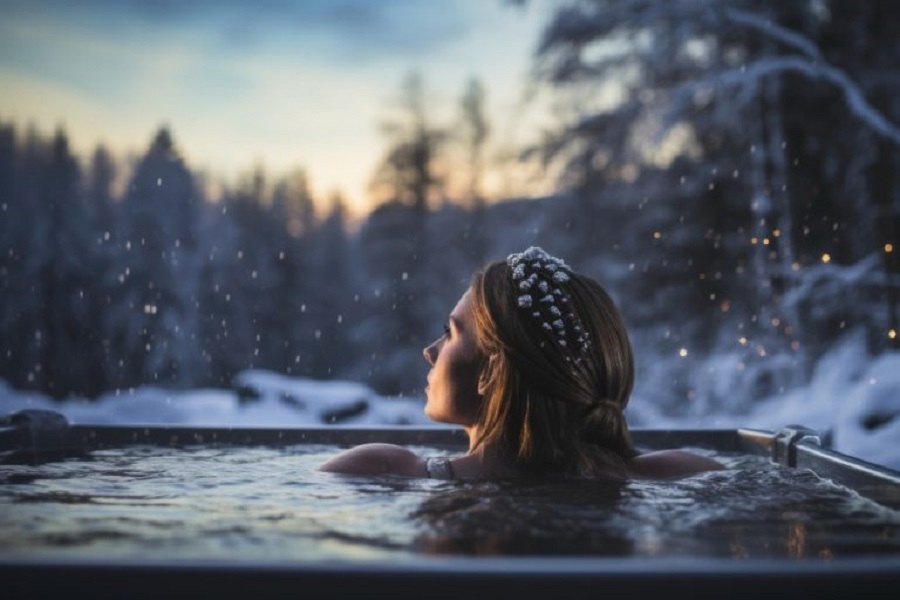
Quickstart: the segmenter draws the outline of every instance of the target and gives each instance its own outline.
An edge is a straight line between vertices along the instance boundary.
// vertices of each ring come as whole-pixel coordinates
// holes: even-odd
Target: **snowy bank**
[[[178,392],[150,387],[108,394],[93,401],[75,399],[59,402],[40,394],[12,390],[0,379],[0,415],[26,408],[58,410],[74,423],[121,424],[185,424],[209,426],[264,426],[299,427],[307,426],[434,425],[423,413],[423,398],[382,397],[364,384],[344,381],[322,381],[289,377],[261,370],[247,370],[236,376],[234,389],[201,389]],[[859,339],[852,339],[840,345],[821,360],[809,385],[752,404],[740,403],[740,410],[710,414],[691,414],[680,417],[664,416],[650,403],[636,397],[627,410],[632,424],[644,428],[729,428],[746,427],[774,430],[793,423],[819,430],[834,450],[900,471],[900,353],[886,353],[867,361]]]

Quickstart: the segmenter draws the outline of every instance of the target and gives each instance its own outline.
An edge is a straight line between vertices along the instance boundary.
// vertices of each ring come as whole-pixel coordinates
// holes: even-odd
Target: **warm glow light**
[[[654,239],[660,239],[662,236],[661,232],[658,231],[653,234]]]
[[[772,233],[773,237],[777,237],[776,238],[780,237],[780,233],[781,235],[780,229],[774,229]]]
[[[831,255],[827,253],[823,253],[821,256],[821,261],[824,263],[829,263],[831,260]]]
[[[884,246],[884,252],[887,253],[891,253],[893,250],[893,245],[890,243],[886,243]]]
[[[786,542],[788,555],[793,558],[803,558],[806,554],[806,528],[804,524],[800,522],[795,522],[790,525]]]
[[[797,262],[793,262],[791,266],[792,270],[794,271],[798,271],[800,268],[800,264]]]
[[[751,244],[756,244],[758,240],[756,237],[752,237],[750,241],[751,241]]]
[[[897,335],[897,331],[893,328],[888,331],[888,337],[891,339],[896,339]]]
[[[688,350],[685,348],[681,348],[679,351],[679,355],[682,357],[686,357],[688,354]]]
[[[358,11],[321,10],[318,3],[278,2],[254,11],[252,2],[218,3],[188,10],[162,10],[165,18],[150,18],[132,3],[63,3],[51,11],[37,2],[3,5],[0,62],[3,124],[46,131],[64,125],[72,150],[88,159],[98,142],[122,160],[145,151],[159,125],[169,124],[179,152],[189,167],[202,172],[211,199],[259,164],[273,179],[301,167],[309,173],[311,194],[326,207],[333,193],[341,194],[352,219],[366,215],[377,199],[369,185],[390,145],[380,125],[394,118],[405,75],[412,66],[405,48],[414,47],[428,98],[440,99],[427,107],[436,124],[475,73],[486,87],[485,117],[495,131],[506,130],[510,116],[502,108],[519,103],[520,75],[531,63],[531,46],[545,24],[542,10],[513,11],[497,2],[477,2],[465,8],[434,3],[366,3],[366,35],[347,36],[358,27]],[[520,183],[519,168],[486,168],[481,182],[483,194],[490,199],[537,193],[529,184]],[[544,107],[532,106],[527,115],[516,113],[516,119],[541,121]],[[245,43],[234,39],[232,15],[246,16],[238,24]],[[638,175],[635,165],[627,165],[623,176]],[[534,126],[515,122],[517,130],[528,131]],[[368,56],[372,60],[347,60],[346,56]],[[537,182],[537,187],[549,191],[550,183]],[[448,188],[466,185],[448,180]]]

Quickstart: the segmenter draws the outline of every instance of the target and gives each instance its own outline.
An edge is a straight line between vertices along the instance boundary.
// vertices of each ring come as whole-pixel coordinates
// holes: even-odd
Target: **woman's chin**
[[[444,416],[430,409],[429,405],[427,403],[423,412],[427,418],[433,421],[438,422],[445,422]]]

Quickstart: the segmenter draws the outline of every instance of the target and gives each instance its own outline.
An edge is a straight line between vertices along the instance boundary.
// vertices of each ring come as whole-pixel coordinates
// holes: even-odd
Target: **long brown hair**
[[[555,343],[551,336],[519,301],[521,294],[513,277],[513,269],[504,261],[495,261],[486,265],[473,276],[471,288],[477,343],[486,361],[484,397],[477,429],[479,436],[472,448],[484,452],[488,448],[532,473],[559,473],[586,475],[614,472],[624,475],[625,461],[636,455],[623,412],[629,400],[634,380],[633,353],[623,320],[612,299],[598,282],[586,276],[569,271],[563,282],[554,284],[567,299],[570,314],[588,334],[590,341],[585,350]]]

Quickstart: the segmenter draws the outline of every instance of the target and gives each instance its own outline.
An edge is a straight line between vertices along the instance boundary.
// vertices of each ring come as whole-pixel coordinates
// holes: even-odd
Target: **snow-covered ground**
[[[0,379],[0,416],[25,408],[53,409],[63,413],[72,423],[137,424],[171,423],[217,426],[263,426],[300,427],[308,425],[433,425],[424,415],[422,398],[381,397],[362,383],[321,381],[288,377],[265,371],[247,370],[236,379],[235,389],[203,389],[177,392],[150,387],[109,394],[94,401],[72,399],[61,403],[39,394],[13,391]],[[810,384],[786,394],[756,402],[730,414],[693,414],[677,418],[662,415],[650,404],[634,398],[628,410],[632,424],[646,428],[723,428],[746,427],[773,430],[792,424],[806,425],[825,434],[834,450],[900,471],[900,353],[887,353],[868,361],[860,358],[866,354],[853,342],[841,345],[820,362]]]
[[[821,358],[809,383],[779,395],[752,401],[742,394],[735,381],[719,376],[724,381],[711,383],[710,387],[730,386],[735,400],[728,411],[705,410],[701,401],[694,401],[700,406],[688,415],[675,418],[661,415],[651,403],[641,403],[640,395],[634,398],[628,408],[629,420],[635,426],[655,428],[732,428],[743,427],[773,430],[789,425],[803,425],[821,433],[829,447],[839,452],[900,471],[900,352],[888,352],[873,358],[865,352],[862,338],[850,338]]]

